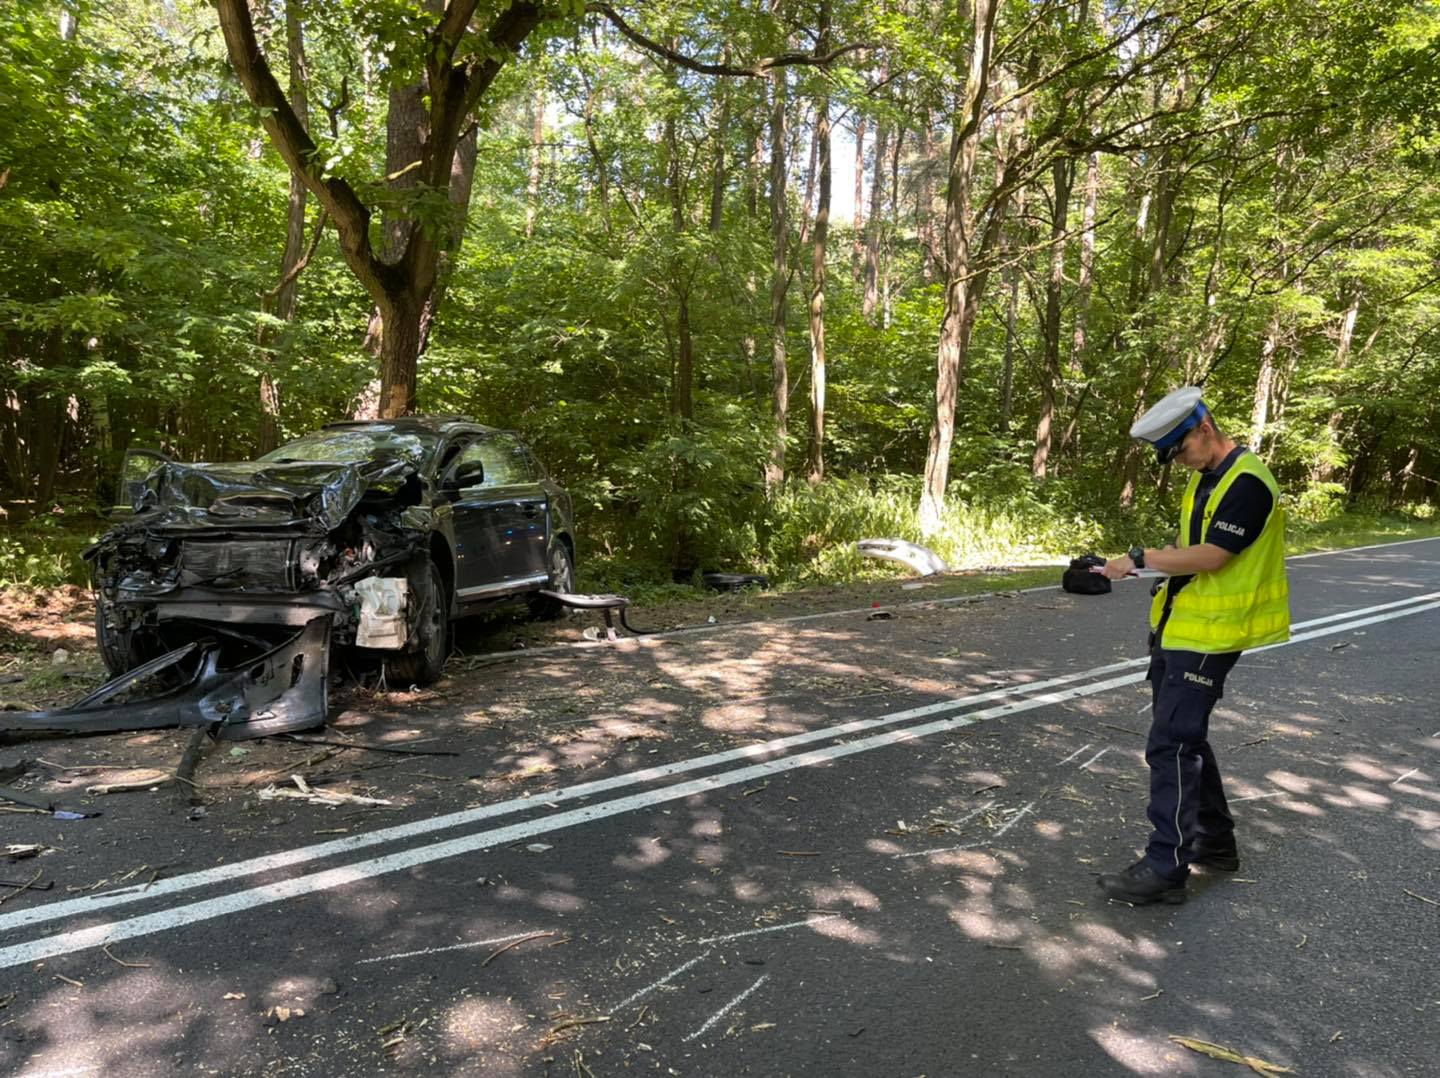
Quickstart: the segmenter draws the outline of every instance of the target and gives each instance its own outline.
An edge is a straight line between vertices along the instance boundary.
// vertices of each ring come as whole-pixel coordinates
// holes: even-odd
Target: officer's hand
[[[1102,570],[1103,575],[1109,579],[1114,580],[1122,579],[1135,571],[1135,565],[1128,555],[1123,555],[1117,558],[1107,560]]]

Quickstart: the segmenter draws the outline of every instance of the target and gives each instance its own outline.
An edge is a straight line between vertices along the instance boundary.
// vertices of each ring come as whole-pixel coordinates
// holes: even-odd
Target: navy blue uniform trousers
[[[1206,654],[1153,647],[1147,676],[1152,688],[1152,721],[1146,752],[1151,778],[1148,814],[1153,830],[1146,851],[1146,859],[1157,874],[1175,881],[1187,877],[1191,858],[1203,852],[1230,852],[1234,850],[1233,821],[1229,813],[1217,764],[1207,737],[1210,713],[1222,695],[1225,678],[1241,653]]]

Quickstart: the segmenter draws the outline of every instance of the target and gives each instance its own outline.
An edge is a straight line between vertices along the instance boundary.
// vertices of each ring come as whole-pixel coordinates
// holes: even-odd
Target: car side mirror
[[[485,477],[483,462],[476,460],[468,460],[460,463],[453,468],[445,485],[448,489],[457,490],[480,485]]]

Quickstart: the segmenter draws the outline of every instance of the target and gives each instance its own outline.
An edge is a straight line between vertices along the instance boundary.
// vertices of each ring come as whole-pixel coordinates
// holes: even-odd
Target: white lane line
[[[1415,543],[1434,542],[1440,537],[1427,537],[1425,538],[1388,542],[1356,547],[1317,551],[1299,555],[1290,556],[1287,561],[1303,560],[1318,557],[1339,554],[1343,554],[1410,545]]]
[[[837,918],[839,914],[831,914],[812,918],[802,921],[754,929],[731,934],[703,939],[696,941],[701,945],[720,943],[761,934],[788,930],[806,926]]]
[[[1058,762],[1057,766],[1062,766],[1074,759],[1093,746],[1092,743],[1087,743],[1064,759]]]
[[[1269,793],[1254,795],[1238,798],[1228,798],[1226,803],[1233,804],[1255,800],[1284,796],[1288,795],[1290,791],[1279,791]]]
[[[710,956],[713,951],[706,951],[701,955],[686,962],[651,984],[643,988],[610,1008],[611,1012],[619,1011],[637,1001],[700,963]]]
[[[700,1037],[717,1023],[727,1014],[752,994],[769,978],[770,974],[764,974],[753,984],[730,1001],[718,1011],[697,1030],[683,1038],[683,1042],[688,1043]]]
[[[1083,764],[1079,766],[1078,770],[1084,770],[1097,761],[1109,751],[1111,747],[1105,747]]]
[[[792,770],[826,763],[851,755],[1077,699],[1132,684],[1144,679],[1140,672],[1032,697],[960,715],[777,759],[554,815],[409,849],[338,868],[276,882],[111,923],[103,923],[0,949],[0,969],[163,931],[334,888],[373,877],[642,809]],[[1289,643],[1294,644],[1359,627],[1440,609],[1439,602],[1294,635]],[[1260,650],[1289,645],[1279,643]]]
[[[855,720],[747,746],[581,784],[535,798],[518,798],[289,850],[158,880],[145,889],[131,887],[53,902],[0,914],[0,932],[127,904],[146,901],[327,858],[504,816],[701,770],[737,760],[757,758],[811,743],[994,701],[1016,697],[1148,665],[1147,657],[1120,661],[1083,671],[939,702],[864,720]],[[1299,623],[1293,627],[1296,632],[1347,617],[1381,613],[1429,599],[1440,599],[1440,591]],[[1291,643],[1311,638],[1295,635]]]
[[[993,701],[1023,695],[1149,664],[1149,657],[1121,661],[1079,672],[940,702],[865,720],[856,720],[764,742],[572,786],[537,798],[519,798],[277,853],[159,880],[145,890],[129,887],[119,891],[98,893],[0,914],[0,931],[151,899],[352,852],[387,843],[590,796],[620,788],[655,781],[741,759],[751,759],[810,743]],[[1295,630],[1332,622],[1338,618],[1382,612],[1425,599],[1440,599],[1440,591],[1297,624]]]
[[[502,937],[478,941],[469,941],[451,945],[424,949],[359,960],[356,965],[398,960],[427,955],[499,944],[533,935],[531,930]]]
[[[1390,784],[1392,788],[1398,785],[1407,778],[1419,772],[1421,769],[1418,767],[1409,771],[1402,775]]]

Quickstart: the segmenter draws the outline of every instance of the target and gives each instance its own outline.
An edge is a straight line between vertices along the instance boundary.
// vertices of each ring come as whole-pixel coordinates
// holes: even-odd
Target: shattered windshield
[[[259,458],[260,463],[314,462],[355,463],[367,461],[381,455],[398,457],[418,465],[432,452],[441,439],[438,435],[427,432],[399,432],[391,430],[364,430],[342,429],[315,432],[278,448]]]

